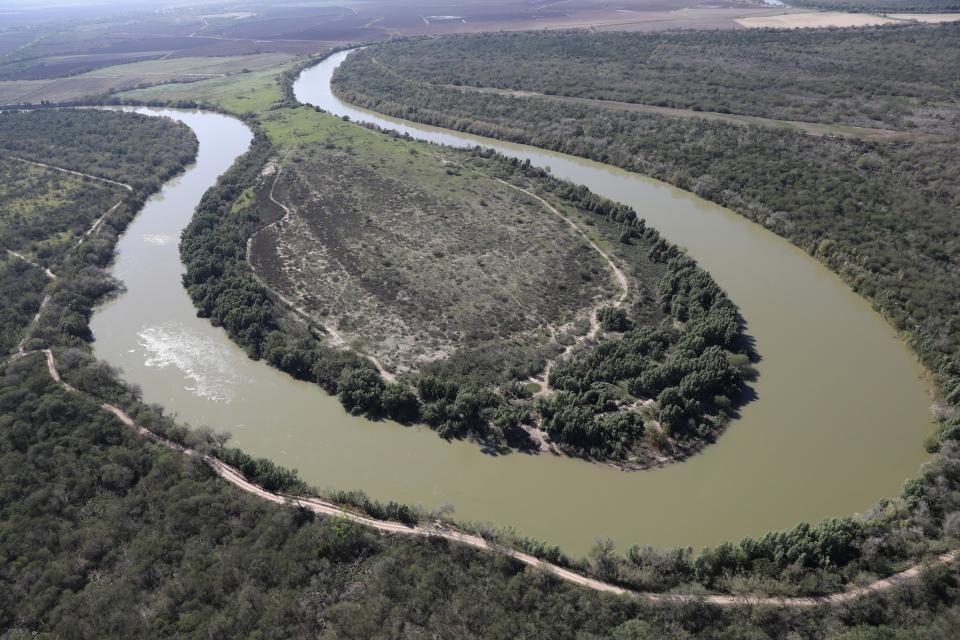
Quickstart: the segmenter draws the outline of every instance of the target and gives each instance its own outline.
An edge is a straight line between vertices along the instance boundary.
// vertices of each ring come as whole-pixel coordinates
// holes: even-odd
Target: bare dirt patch
[[[756,16],[740,18],[733,20],[738,24],[747,28],[816,28],[839,27],[854,27],[871,26],[896,23],[896,19],[865,13],[828,12],[805,12],[766,16]]]

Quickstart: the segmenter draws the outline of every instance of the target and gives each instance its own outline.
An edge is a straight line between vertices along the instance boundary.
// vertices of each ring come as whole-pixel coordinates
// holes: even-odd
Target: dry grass
[[[828,12],[811,12],[787,13],[779,15],[746,17],[735,19],[736,23],[747,28],[816,28],[839,27],[858,27],[897,23],[896,19],[865,13]]]
[[[274,196],[293,210],[289,220],[256,237],[253,263],[267,282],[323,324],[334,328],[359,350],[377,357],[387,368],[401,373],[450,356],[461,349],[498,348],[507,342],[538,353],[550,348],[555,329],[582,320],[596,302],[616,295],[616,288],[604,261],[561,220],[536,201],[493,179],[486,171],[470,166],[466,154],[444,150],[444,156],[428,153],[424,147],[396,141],[318,115],[315,125],[324,129],[327,141],[297,148],[285,159]],[[259,189],[269,189],[274,179],[267,177]]]

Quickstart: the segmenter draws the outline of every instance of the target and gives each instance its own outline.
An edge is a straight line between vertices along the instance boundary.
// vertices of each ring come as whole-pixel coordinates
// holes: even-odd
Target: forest
[[[101,409],[86,393],[111,399],[125,393],[108,373],[82,353],[61,355],[74,382],[83,383],[85,393],[70,393],[51,381],[40,356],[26,357],[6,364],[0,384],[0,629],[10,638],[203,637],[480,638],[612,638],[617,640],[704,639],[948,639],[960,622],[960,573],[945,567],[929,570],[916,582],[836,608],[715,607],[698,603],[656,604],[575,588],[496,554],[486,554],[439,539],[382,536],[346,520],[314,516],[298,507],[269,505],[220,481],[206,465],[145,441]],[[934,530],[955,541],[960,534],[960,519],[938,515],[957,506],[957,451],[951,451],[941,467],[919,478],[902,502],[881,504],[867,523],[840,520],[706,550],[695,556],[688,550],[661,551],[636,547],[618,559],[608,543],[599,542],[582,567],[596,575],[639,585],[694,590],[737,577],[757,588],[770,587],[771,576],[804,577],[808,589],[836,587],[840,576],[882,567]],[[909,506],[938,495],[930,512]],[[150,408],[142,407],[138,419],[149,419]],[[203,438],[187,436],[195,447]]]
[[[33,111],[0,111],[0,153],[82,172],[125,183],[145,192],[154,191],[195,156],[196,139],[188,128],[165,119],[129,113],[83,109],[42,109]]]
[[[533,34],[526,45],[517,34],[501,34],[404,41],[373,46],[349,57],[334,78],[336,91],[347,100],[392,115],[587,157],[658,178],[727,207],[787,238],[836,271],[896,327],[935,375],[945,400],[938,410],[943,440],[960,436],[960,416],[953,404],[960,400],[960,239],[955,221],[960,199],[957,153],[958,112],[948,99],[953,81],[944,70],[957,67],[955,45],[934,63],[930,55],[960,36],[960,28],[953,25],[835,31],[727,32],[712,34],[570,34],[562,46],[560,34]],[[737,66],[734,85],[752,114],[774,117],[796,116],[800,98],[761,89],[768,83],[795,81],[846,109],[842,122],[862,125],[870,104],[891,104],[872,124],[906,127],[917,134],[914,139],[889,142],[807,134],[775,128],[608,109],[528,97],[514,97],[440,86],[470,72],[478,82],[502,82],[508,74],[511,88],[539,90],[552,69],[567,69],[576,77],[595,62],[626,78],[624,91],[641,101],[651,85],[668,95],[685,92],[681,81],[672,89],[650,79],[661,63],[628,65],[621,51],[663,50],[695,78],[707,73],[717,61],[756,59]],[[714,99],[698,88],[689,102],[706,111],[728,109],[727,90],[718,88]],[[531,47],[539,66],[505,62],[519,57],[517,47]],[[609,76],[598,73],[593,89],[613,82]],[[815,85],[802,83],[810,72],[821,69]],[[789,56],[764,55],[779,43]]]

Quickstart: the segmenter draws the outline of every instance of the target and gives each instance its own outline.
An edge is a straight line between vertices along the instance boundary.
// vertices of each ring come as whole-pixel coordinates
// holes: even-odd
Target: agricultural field
[[[281,67],[294,58],[290,55],[283,53],[221,57],[182,58],[137,62],[107,67],[75,75],[38,80],[10,80],[0,81],[0,104],[36,104],[44,101],[51,102],[73,101],[147,86],[174,83],[187,83],[224,78],[237,74],[252,75]]]

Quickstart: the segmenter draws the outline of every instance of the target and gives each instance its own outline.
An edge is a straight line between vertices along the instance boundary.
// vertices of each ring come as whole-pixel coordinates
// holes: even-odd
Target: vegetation
[[[626,459],[639,466],[666,455],[681,457],[714,439],[738,399],[747,358],[740,343],[742,328],[733,306],[711,279],[628,210],[523,165],[480,150],[443,150],[439,160],[422,145],[357,128],[304,108],[268,115],[251,152],[205,197],[180,246],[187,270],[183,279],[202,316],[211,318],[254,356],[337,394],[349,412],[427,423],[444,437],[468,437],[499,446],[509,443],[530,446],[525,428],[542,416],[550,438],[573,455]],[[569,342],[587,331],[585,317],[595,300],[614,297],[607,266],[539,203],[498,182],[494,176],[542,192],[603,239],[636,280],[638,299],[624,316],[639,329],[658,326],[655,351],[612,330],[601,340],[620,343],[591,364],[580,362],[556,368],[550,380],[562,392],[533,404],[521,387],[565,347],[542,330],[554,324],[553,335]],[[399,383],[387,383],[363,354],[374,356],[402,375]],[[345,335],[357,352],[340,349],[324,335],[333,329]],[[309,327],[272,294],[274,290],[310,318]],[[269,291],[246,263],[247,238],[254,234],[251,256]],[[559,266],[570,275],[551,282],[543,268]],[[417,188],[401,186],[394,174],[416,177]],[[290,219],[275,225],[285,214],[270,195],[292,207]],[[350,166],[354,182],[332,180]],[[637,397],[655,401],[639,414]],[[583,308],[578,323],[564,309]],[[630,382],[646,371],[645,385]],[[658,425],[648,438],[643,424]],[[454,226],[449,211],[458,211]]]
[[[188,128],[160,118],[128,113],[80,110],[41,110],[25,112],[0,112],[0,149],[3,153],[125,183],[145,192],[154,191],[195,155],[196,139]]]
[[[346,99],[383,112],[588,157],[659,178],[731,208],[793,241],[842,275],[901,331],[938,379],[948,404],[960,401],[960,322],[956,313],[960,288],[956,218],[960,197],[956,156],[958,112],[949,98],[953,81],[949,70],[957,66],[959,25],[862,29],[853,31],[732,32],[660,34],[494,34],[390,43],[368,48],[350,57],[335,77],[336,90]],[[571,91],[570,81],[587,97],[640,102],[654,100],[709,111],[738,111],[768,117],[806,119],[817,113],[836,123],[911,127],[919,134],[912,140],[884,142],[809,136],[802,133],[613,109],[535,98],[518,98],[445,86],[468,80],[504,88],[530,90]],[[946,439],[959,434],[957,409],[945,404],[940,411]]]
[[[476,34],[442,38],[397,40],[363,49],[342,65],[334,78],[335,89],[344,96],[402,103],[417,120],[428,105],[435,111],[444,110],[451,119],[470,112],[457,107],[449,90],[455,87],[492,88],[799,121],[822,122],[896,129],[912,127],[947,132],[954,128],[957,107],[953,100],[955,70],[960,61],[960,24],[890,26],[841,30],[814,29],[689,31],[670,33],[589,33],[584,31]],[[481,121],[509,128],[523,126],[515,101],[485,103]],[[552,115],[546,123],[574,128],[577,124]],[[430,105],[419,98],[424,91],[439,101]],[[592,127],[596,114],[580,126]]]
[[[958,574],[945,568],[930,572],[916,584],[839,609],[721,609],[697,604],[659,605],[605,595],[570,586],[494,554],[484,554],[442,540],[379,536],[370,530],[339,518],[316,518],[294,507],[277,507],[240,492],[218,480],[205,465],[144,441],[82,394],[69,393],[51,381],[39,356],[9,364],[0,381],[0,496],[0,628],[9,637],[270,637],[415,638],[427,635],[464,638],[612,638],[630,640],[661,638],[802,638],[949,638],[960,618]],[[638,550],[648,572],[670,564],[670,555]],[[603,553],[598,550],[593,560],[603,566]]]
[[[98,407],[97,398],[117,403],[153,430],[232,460],[255,480],[286,491],[300,487],[293,473],[227,448],[214,434],[191,433],[117,383],[115,371],[94,362],[67,322],[47,325],[46,344],[80,346],[56,349],[67,380],[84,393],[69,393],[51,381],[39,355],[7,361],[0,382],[0,630],[11,637],[388,637],[685,639],[830,638],[859,639],[952,638],[960,621],[960,571],[949,566],[928,571],[915,583],[838,608],[715,608],[697,602],[656,604],[574,588],[494,554],[483,554],[439,540],[383,537],[340,518],[313,518],[301,508],[272,506],[222,484],[198,461],[147,443]],[[903,497],[882,503],[864,518],[833,520],[699,552],[634,547],[621,559],[603,540],[581,564],[591,574],[642,588],[817,593],[891,572],[910,560],[960,543],[960,447],[947,441],[939,457],[905,488]],[[598,314],[608,337],[582,365],[587,376],[616,375],[639,355],[654,382],[673,381],[687,360],[728,342],[726,328],[738,327],[729,304],[708,278],[621,207],[505,159],[474,150],[475,161],[572,209],[580,221],[592,220],[623,261],[643,258],[663,271],[658,285],[623,312],[609,308]],[[263,221],[256,218],[249,191],[277,143],[296,129],[270,114],[249,153],[204,200],[184,252],[191,260],[188,283],[213,316],[251,349],[263,349],[270,337],[279,366],[336,376],[349,403],[369,407],[375,371],[364,359],[323,347],[316,335],[292,322],[243,266],[245,236]],[[108,259],[115,229],[110,228],[65,257],[56,288],[84,304],[99,297],[95,267]],[[637,324],[673,314],[685,327],[666,336],[641,333]],[[364,496],[344,495],[343,499],[373,513],[405,519],[403,506],[371,504]],[[410,407],[404,387],[386,386],[380,396],[383,406]],[[450,383],[424,384],[424,393],[448,399]],[[526,547],[554,556],[552,549],[527,541]],[[722,369],[712,360],[704,372]]]
[[[0,247],[4,248],[3,279],[4,304],[0,313],[4,329],[0,345],[6,354],[19,344],[46,294],[50,298],[38,323],[29,327],[28,349],[54,345],[80,345],[91,339],[87,322],[95,301],[118,286],[102,269],[109,263],[115,238],[142,204],[144,198],[195,156],[197,140],[187,127],[165,119],[127,113],[65,110],[60,111],[0,112]],[[80,171],[134,185],[133,193],[115,185],[14,160],[9,155],[62,168]],[[73,274],[50,283],[41,266],[62,275]],[[93,224],[109,211],[97,231],[79,244]],[[9,250],[20,252],[24,259],[12,255]]]

